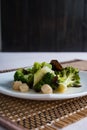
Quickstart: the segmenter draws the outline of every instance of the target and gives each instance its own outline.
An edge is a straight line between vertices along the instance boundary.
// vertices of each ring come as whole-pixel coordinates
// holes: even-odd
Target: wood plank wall
[[[1,50],[1,0],[0,1],[0,52]]]
[[[2,21],[2,51],[10,51],[18,52],[16,51],[29,52],[34,51],[38,52],[42,51],[43,52],[51,52],[56,51],[54,52],[70,51],[74,51],[72,52],[79,51],[87,51],[87,43],[86,45],[87,39],[86,37],[87,29],[85,26],[87,17],[87,1],[85,0],[3,0],[1,1]]]

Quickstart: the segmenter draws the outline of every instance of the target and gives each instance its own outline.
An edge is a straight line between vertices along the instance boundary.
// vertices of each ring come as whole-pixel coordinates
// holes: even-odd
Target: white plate
[[[37,93],[32,90],[31,90],[28,92],[27,93],[17,92],[13,90],[12,91],[12,87],[13,77],[15,72],[11,72],[3,73],[0,74],[0,93],[14,97],[26,99],[39,100],[54,100],[67,99],[71,98],[78,97],[82,96],[87,95],[87,73],[86,71],[82,71],[79,73],[81,80],[81,84],[82,86],[77,88],[73,87],[69,88],[68,89],[65,93],[59,94],[60,93],[50,94],[45,94]]]

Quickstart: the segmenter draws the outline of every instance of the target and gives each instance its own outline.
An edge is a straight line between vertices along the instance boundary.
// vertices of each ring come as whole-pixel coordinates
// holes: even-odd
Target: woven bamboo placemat
[[[40,101],[30,100],[20,99],[13,97],[8,96],[1,94],[0,95],[0,124],[1,124],[10,130],[35,130],[33,129],[40,130],[57,130],[58,128],[62,128],[85,117],[87,116],[87,96],[65,100],[49,101]],[[87,61],[84,61],[77,60],[66,63],[62,63],[63,66],[71,65],[75,67],[77,67],[81,70],[87,70]]]

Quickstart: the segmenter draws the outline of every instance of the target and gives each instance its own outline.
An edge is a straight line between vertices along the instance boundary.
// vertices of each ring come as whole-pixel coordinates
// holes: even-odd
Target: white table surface
[[[4,70],[18,68],[23,67],[30,66],[36,61],[41,62],[45,61],[49,62],[53,59],[57,59],[59,62],[63,61],[67,61],[75,59],[80,59],[87,60],[87,52],[64,52],[66,53],[60,52],[48,52],[50,53],[44,52],[36,52],[20,53],[21,52],[17,53],[10,53],[0,52],[0,70]],[[87,130],[87,117],[85,118],[84,118],[81,120],[66,127],[61,130],[86,130]],[[0,130],[7,130],[4,127],[0,126]]]

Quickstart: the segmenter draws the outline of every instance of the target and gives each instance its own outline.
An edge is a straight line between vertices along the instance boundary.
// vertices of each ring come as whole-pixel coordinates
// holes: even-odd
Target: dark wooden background
[[[1,8],[2,36],[2,49],[3,53],[5,51],[12,52],[12,51],[16,52],[20,51],[25,52],[30,52],[34,51],[39,52],[56,52],[69,51],[75,52],[75,51],[79,52],[80,51],[84,52],[87,51],[87,4],[87,0],[1,0]]]

